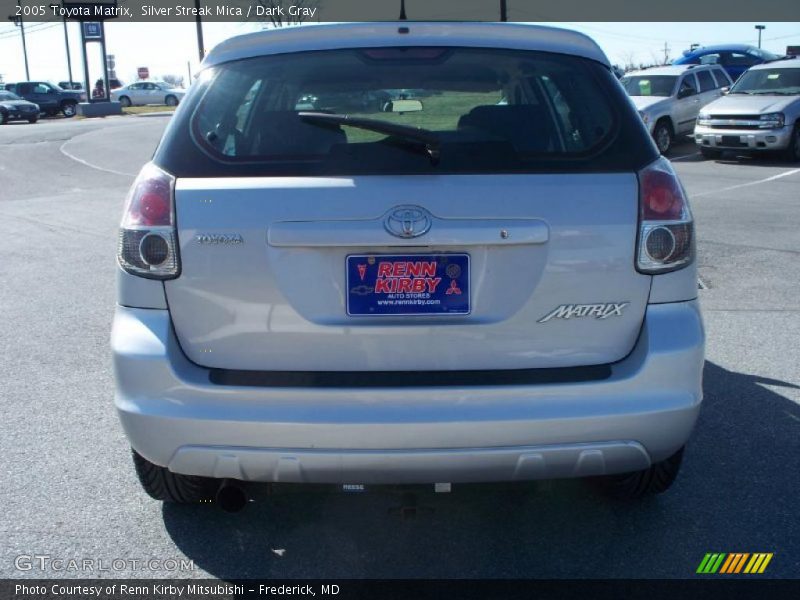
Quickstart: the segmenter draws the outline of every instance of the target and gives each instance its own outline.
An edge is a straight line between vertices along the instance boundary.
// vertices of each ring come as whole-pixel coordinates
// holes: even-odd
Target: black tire
[[[5,112],[1,111],[0,112],[0,125],[3,125],[7,123],[7,116]]]
[[[170,95],[165,98],[165,102],[167,106],[173,107],[178,105],[179,102],[177,97],[173,95]]]
[[[163,467],[154,464],[143,457],[134,450],[132,450],[135,469],[141,485],[148,495],[157,500],[168,502],[186,504],[212,501],[220,484],[218,480],[211,478],[176,474]]]
[[[75,102],[64,102],[61,107],[61,111],[65,117],[70,118],[75,117],[77,110],[77,106]]]
[[[641,498],[645,496],[664,493],[669,489],[676,479],[680,470],[684,448],[683,447],[674,454],[661,462],[653,464],[650,468],[634,472],[600,477],[595,480],[599,485],[603,492],[616,499],[633,500]]]
[[[722,151],[718,149],[701,146],[700,151],[701,155],[706,159],[715,160],[713,159],[718,159],[722,156]]]
[[[800,121],[795,125],[786,153],[787,159],[793,162],[800,162]]]
[[[653,133],[653,138],[661,154],[664,155],[668,152],[672,144],[673,134],[672,128],[668,120],[662,119],[656,123]]]
[[[125,108],[132,106],[132,103],[129,97],[125,96],[120,96],[119,101],[122,107]]]

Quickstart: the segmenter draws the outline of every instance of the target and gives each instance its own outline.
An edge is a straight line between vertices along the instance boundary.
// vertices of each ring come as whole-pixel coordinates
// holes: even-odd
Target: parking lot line
[[[692,198],[704,196],[733,190],[765,183],[772,181],[798,173],[800,173],[800,168],[783,172],[763,179],[714,190],[692,194]]]

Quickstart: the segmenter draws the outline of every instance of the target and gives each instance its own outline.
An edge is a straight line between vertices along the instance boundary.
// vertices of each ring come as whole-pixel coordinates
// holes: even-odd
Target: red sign
[[[148,79],[149,77],[149,68],[147,67],[138,67],[137,72],[139,79]]]

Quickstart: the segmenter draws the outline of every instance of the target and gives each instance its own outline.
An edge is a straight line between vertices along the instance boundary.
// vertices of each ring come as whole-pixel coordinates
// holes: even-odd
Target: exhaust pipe
[[[241,511],[247,504],[249,499],[245,491],[236,481],[227,479],[221,483],[216,495],[216,502],[223,511],[230,513],[235,513]]]

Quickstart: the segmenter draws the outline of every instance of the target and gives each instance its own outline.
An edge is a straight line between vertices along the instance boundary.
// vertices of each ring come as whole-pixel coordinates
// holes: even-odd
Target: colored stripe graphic
[[[759,574],[764,573],[774,554],[770,553],[706,553],[696,571],[699,574],[713,574],[717,573],[722,574]]]
[[[765,558],[760,567],[758,573],[763,573],[771,560],[773,556],[773,553],[768,553]]]
[[[728,558],[720,571],[721,574],[728,574],[739,573],[743,567],[745,562],[750,555],[747,553],[734,553],[728,555]]]
[[[696,572],[704,574],[712,574],[716,573],[723,561],[727,555],[726,553],[707,553]]]
[[[720,569],[720,573],[728,573],[737,556],[739,556],[735,554],[728,554],[727,558]]]

